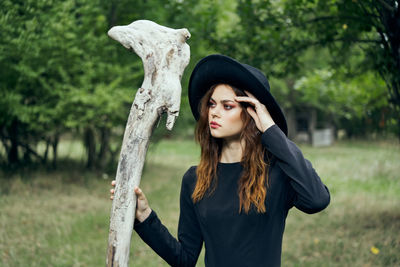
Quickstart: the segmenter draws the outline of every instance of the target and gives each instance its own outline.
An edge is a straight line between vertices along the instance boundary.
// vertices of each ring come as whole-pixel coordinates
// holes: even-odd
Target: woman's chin
[[[223,138],[224,136],[225,135],[218,130],[220,129],[215,129],[210,127],[210,133],[212,137],[217,138]]]
[[[227,135],[223,133],[216,131],[212,131],[211,129],[210,133],[213,138],[225,139],[226,141],[230,140],[231,141],[239,140],[240,138],[240,134],[231,135]]]
[[[211,130],[211,136],[215,138],[223,138],[223,136],[219,135],[221,134],[213,133]]]

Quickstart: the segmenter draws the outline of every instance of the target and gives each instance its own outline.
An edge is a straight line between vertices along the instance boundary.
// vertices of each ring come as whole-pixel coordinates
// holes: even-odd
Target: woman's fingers
[[[246,90],[243,91],[250,97],[256,99],[256,97],[248,91]]]
[[[134,191],[138,198],[139,199],[143,200],[146,199],[144,194],[142,190],[138,187],[136,187],[135,186]],[[115,189],[113,187],[111,190],[110,188],[111,197],[113,197],[115,193]],[[115,186],[115,183],[114,184],[112,183],[113,186]],[[116,181],[112,181],[114,182]]]
[[[249,103],[251,103],[256,106],[260,104],[261,104],[257,98],[252,94],[248,91],[244,90],[244,91],[248,96],[243,98],[247,99],[246,98],[251,102]]]
[[[112,187],[112,189],[110,189],[110,195],[111,193],[110,198],[112,200],[113,200],[115,191]]]
[[[134,189],[136,196],[137,194],[138,199],[143,200],[145,200],[146,199],[144,194],[142,190],[138,187],[134,187],[136,188]]]
[[[136,218],[141,222],[143,222],[150,214],[152,210],[150,208],[144,193],[143,192],[140,188],[136,186],[134,189],[134,191],[137,197],[137,203],[136,214]]]
[[[113,189],[110,189],[110,193],[111,193],[110,199],[113,200],[114,198],[115,189],[111,188]],[[114,188],[116,184],[116,182],[114,179],[111,183],[111,184]]]
[[[252,94],[248,91],[245,90],[245,93],[249,96],[247,97],[239,97],[244,101],[246,101],[254,105],[257,111],[257,108],[261,107],[266,110],[267,110],[264,104],[263,104]]]
[[[254,120],[258,120],[259,119],[255,110],[251,107],[247,107],[247,110],[251,117],[253,117]]]
[[[251,93],[247,91],[244,92],[249,96],[239,96],[235,97],[235,100],[239,102],[246,102],[252,105],[254,107],[248,107],[247,110],[251,116],[254,120],[258,129],[262,132],[263,132],[267,129],[274,124],[275,124],[268,110],[264,104],[263,104],[257,99]]]
[[[112,188],[111,190],[110,188],[110,192],[111,194],[110,199],[113,200],[115,191],[116,190]],[[111,184],[114,188],[116,184],[116,182],[114,179],[111,183]]]
[[[255,112],[253,108],[249,107],[247,107],[247,110],[251,117],[257,122],[258,119],[259,121],[259,119],[256,112]]]
[[[261,131],[262,131],[262,129],[259,116],[257,114],[254,110],[253,108],[249,107],[248,106],[247,110],[250,115],[254,120],[257,128]]]
[[[267,110],[264,104],[261,103],[256,99],[252,97],[235,97],[235,100],[239,102],[246,102],[253,106],[256,112],[256,113],[260,112],[260,111],[264,113],[268,111]]]
[[[236,101],[241,102],[246,102],[252,104],[254,106],[256,106],[258,101],[258,100],[248,97],[242,96],[236,96],[235,99]]]

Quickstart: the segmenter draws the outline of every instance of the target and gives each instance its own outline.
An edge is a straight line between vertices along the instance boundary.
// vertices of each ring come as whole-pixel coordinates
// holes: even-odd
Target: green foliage
[[[180,116],[172,135],[191,135],[194,123],[187,100],[187,86],[190,73],[197,61],[208,54],[221,53],[229,55],[263,70],[270,78],[272,91],[284,108],[303,106],[313,107],[333,118],[337,122],[343,120],[369,120],[368,113],[378,117],[385,109],[385,125],[398,125],[393,108],[397,106],[395,97],[399,82],[398,68],[392,54],[396,28],[391,27],[397,18],[388,6],[394,7],[395,1],[387,1],[387,7],[382,1],[302,0],[269,1],[237,0],[212,1],[208,0],[162,1],[122,1],[57,0],[17,1],[3,0],[0,5],[0,138],[10,163],[21,161],[21,151],[25,158],[35,155],[45,161],[47,154],[37,154],[35,149],[36,143],[43,142],[56,147],[59,136],[63,134],[82,136],[91,128],[95,149],[88,149],[88,159],[90,153],[97,153],[99,158],[116,153],[117,148],[111,148],[111,144],[120,142],[130,107],[136,91],[143,79],[143,67],[140,59],[108,37],[106,33],[112,26],[128,24],[137,19],[148,19],[173,28],[187,27],[193,36],[187,41],[191,47],[191,61],[182,79],[182,102]],[[154,140],[169,134],[161,123]],[[384,93],[382,80],[389,90]],[[391,14],[392,20],[384,20]]]
[[[344,70],[348,75],[363,77],[366,73],[373,72],[379,75],[386,85],[386,97],[388,101],[387,106],[396,111],[400,112],[400,53],[400,43],[399,24],[400,20],[399,1],[395,0],[387,1],[354,1],[332,0],[306,1],[286,0],[284,6],[284,15],[291,18],[291,22],[288,28],[289,36],[299,32],[306,34],[294,40],[300,49],[312,46],[317,47],[327,47],[331,55],[326,59],[334,69]],[[364,91],[371,94],[369,98],[376,96],[380,99],[374,102],[381,102],[381,94],[376,95],[373,90]],[[288,45],[294,48],[295,42]],[[362,82],[359,86],[366,86]]]
[[[8,9],[2,9],[2,15],[4,31],[8,31],[0,45],[3,51],[10,51],[2,60],[2,69],[6,75],[2,75],[0,105],[4,110],[0,116],[0,121],[6,137],[10,135],[10,127],[13,121],[18,121],[18,143],[23,142],[22,134],[36,142],[40,140],[47,140],[50,136],[72,130],[81,131],[90,125],[100,128],[111,128],[126,121],[126,116],[134,95],[132,68],[142,74],[141,65],[133,63],[123,66],[116,64],[123,55],[116,54],[116,45],[106,36],[107,23],[100,7],[92,1],[31,1],[20,3],[5,1]]]
[[[295,81],[294,89],[301,92],[299,103],[313,107],[326,112],[330,114],[334,114],[338,117],[344,117],[347,119],[354,117],[363,117],[369,110],[387,106],[387,100],[384,96],[386,95],[386,89],[383,81],[378,77],[371,73],[367,73],[361,76],[356,77],[348,81],[341,79],[335,78],[335,71],[328,69],[318,69]]]

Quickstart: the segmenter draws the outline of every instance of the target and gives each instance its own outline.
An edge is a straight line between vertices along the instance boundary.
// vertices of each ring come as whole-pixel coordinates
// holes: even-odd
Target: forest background
[[[135,95],[143,80],[143,67],[139,57],[108,37],[106,33],[113,25],[125,25],[139,19],[146,19],[171,28],[187,28],[190,32],[191,59],[182,79],[182,99],[180,115],[173,130],[167,132],[162,119],[152,138],[152,144],[159,144],[162,149],[174,143],[175,148],[165,158],[175,158],[185,164],[169,175],[179,176],[188,163],[196,164],[198,151],[190,146],[195,123],[187,99],[187,87],[190,74],[198,60],[209,54],[219,53],[228,55],[262,70],[269,78],[272,93],[285,111],[307,108],[317,110],[318,120],[334,126],[337,140],[342,140],[332,147],[336,156],[326,154],[332,150],[313,150],[309,147],[305,148],[311,157],[327,157],[326,166],[333,162],[338,169],[339,157],[349,160],[371,156],[358,166],[376,182],[375,174],[384,177],[382,185],[364,183],[366,193],[384,195],[392,200],[371,218],[386,218],[385,229],[395,229],[400,232],[398,225],[391,224],[391,219],[398,219],[399,213],[393,213],[392,206],[400,200],[394,197],[400,190],[398,174],[400,123],[400,9],[398,0],[218,0],[127,1],[122,0],[0,0],[0,164],[1,170],[0,203],[5,205],[20,193],[27,202],[36,203],[27,196],[44,186],[52,197],[65,193],[78,192],[75,187],[104,189],[103,180],[111,180],[115,173],[125,124]],[[36,261],[29,257],[19,264],[17,258],[25,248],[16,249],[14,256],[9,248],[0,251],[5,266],[25,265]],[[150,170],[146,164],[145,175],[164,173],[160,165]],[[400,259],[393,253],[379,263],[399,263]],[[0,223],[3,229],[11,229],[11,221],[0,216]],[[400,241],[396,238],[388,240],[390,249],[400,248]],[[170,197],[164,192],[164,199],[149,187],[150,194],[164,202]],[[178,156],[188,151],[182,145],[190,147],[190,162]],[[365,262],[376,252],[372,243],[365,242],[371,251]],[[342,181],[339,187],[350,195],[355,193],[348,188]],[[0,232],[1,240],[16,241],[4,232]],[[67,265],[81,266],[82,258],[75,262],[72,258]],[[376,159],[380,152],[386,153],[378,163],[369,160]],[[64,265],[45,256],[49,264]],[[348,172],[337,177],[353,177]],[[345,197],[338,201],[353,203]],[[72,214],[75,202],[69,202]],[[171,209],[171,218],[175,216],[176,209]],[[293,263],[300,256],[293,253]],[[107,197],[107,189],[99,195]],[[2,214],[8,214],[4,208]]]
[[[51,150],[53,166],[57,164],[57,149],[60,138],[68,136],[82,140],[87,152],[87,164],[88,168],[113,166],[116,161],[128,113],[135,94],[143,79],[143,69],[141,59],[109,38],[106,33],[113,25],[125,25],[139,19],[147,19],[172,28],[188,28],[192,36],[188,41],[191,48],[191,60],[182,80],[183,89],[180,117],[172,133],[162,132],[157,136],[187,136],[193,134],[194,122],[187,101],[187,87],[189,75],[198,59],[213,53],[222,53],[259,68],[268,75],[274,95],[284,110],[300,107],[316,108],[320,118],[345,131],[347,137],[362,137],[399,135],[400,79],[400,19],[398,1],[381,0],[377,1],[317,1],[297,0],[275,1],[206,1],[147,1],[39,0],[15,1],[1,0],[0,20],[0,139],[3,148],[0,159],[2,164],[11,165],[25,164],[32,161],[47,163]],[[45,144],[45,149],[40,151],[40,143]]]

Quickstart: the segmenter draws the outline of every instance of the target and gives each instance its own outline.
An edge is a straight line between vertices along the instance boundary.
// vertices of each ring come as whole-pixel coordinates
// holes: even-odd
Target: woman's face
[[[211,96],[210,100],[208,104],[209,108],[208,113],[208,119],[211,135],[216,138],[231,139],[239,139],[243,128],[243,122],[241,118],[242,107],[239,103],[234,100],[236,96],[232,88],[228,85],[224,84],[219,84],[214,90]]]

